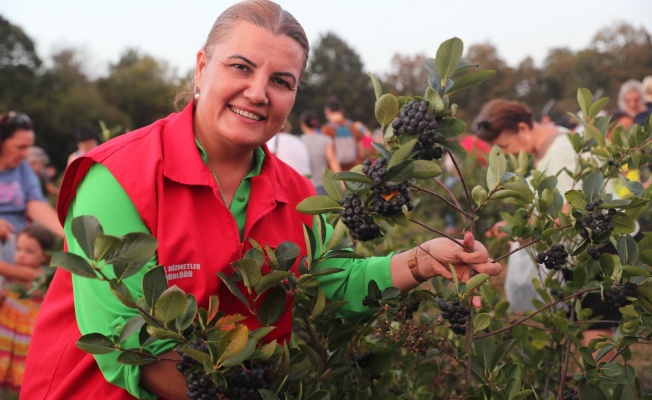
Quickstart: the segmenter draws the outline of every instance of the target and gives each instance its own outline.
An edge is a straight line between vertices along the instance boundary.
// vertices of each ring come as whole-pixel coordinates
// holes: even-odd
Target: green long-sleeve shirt
[[[76,215],[94,215],[102,225],[105,234],[119,236],[132,232],[149,232],[127,194],[110,172],[100,163],[92,167],[78,187],[76,196],[71,204],[64,226],[69,252],[85,257],[83,252],[72,235],[71,222]],[[389,263],[391,255],[360,260],[344,259],[324,260],[317,268],[341,268],[345,271],[318,278],[326,296],[335,300],[349,300],[340,314],[344,317],[358,315],[368,310],[361,304],[366,295],[368,282],[373,279],[383,288],[392,285]],[[109,285],[105,282],[73,275],[73,288],[77,323],[82,334],[97,332],[107,335],[119,335],[119,329],[133,316],[137,315],[136,311],[125,306],[110,292]],[[137,398],[152,399],[157,397],[139,387],[140,367],[117,364],[117,353],[94,356],[106,380],[123,388]],[[236,192],[230,208],[237,222],[242,239],[252,177],[258,175],[264,158],[263,150],[257,149],[255,166],[250,173],[241,183]],[[124,281],[135,298],[142,296],[141,282],[145,271],[158,264],[155,256],[140,272]],[[160,354],[173,348],[174,341],[157,341],[147,348],[154,354]],[[133,336],[123,343],[123,347],[139,347],[137,335]],[[111,268],[106,268],[102,271],[111,276]],[[332,232],[332,227],[327,226],[328,237]],[[206,162],[205,154],[199,145],[198,147]]]

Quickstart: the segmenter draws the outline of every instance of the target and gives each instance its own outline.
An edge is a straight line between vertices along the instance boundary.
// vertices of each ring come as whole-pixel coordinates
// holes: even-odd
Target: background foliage
[[[147,124],[173,111],[172,95],[192,71],[176,71],[166,63],[133,49],[126,49],[119,61],[110,66],[107,76],[98,77],[81,50],[73,48],[63,48],[46,61],[36,52],[34,42],[26,32],[0,15],[0,111],[19,110],[29,114],[36,126],[37,144],[45,149],[58,169],[63,170],[68,154],[74,150],[74,130],[80,125],[96,125],[101,121],[124,132]],[[470,44],[463,58],[473,60],[484,68],[499,71],[494,78],[482,85],[456,95],[460,111],[457,116],[468,124],[485,102],[496,97],[505,97],[523,101],[531,107],[539,119],[542,108],[551,100],[555,101],[550,113],[554,120],[564,120],[567,111],[576,112],[575,90],[579,87],[587,87],[611,99],[606,110],[615,109],[619,85],[629,79],[640,79],[652,73],[652,40],[649,32],[623,24],[606,27],[597,32],[588,48],[576,51],[565,48],[551,49],[543,65],[537,65],[528,57],[516,66],[508,66],[496,47],[489,43]],[[363,121],[372,129],[378,127],[373,115],[374,100],[372,87],[360,57],[343,39],[327,32],[312,43],[311,59],[290,120],[295,133],[299,133],[298,115],[307,108],[322,112],[324,99],[332,95],[340,98],[350,118]],[[386,92],[410,96],[421,95],[426,72],[421,67],[427,55],[396,53],[386,73],[378,76],[384,83]]]

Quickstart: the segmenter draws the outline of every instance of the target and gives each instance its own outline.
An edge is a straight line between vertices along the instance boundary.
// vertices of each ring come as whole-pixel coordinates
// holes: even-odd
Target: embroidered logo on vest
[[[185,264],[174,264],[166,267],[166,276],[168,281],[185,278],[192,278],[193,274],[193,270],[201,270],[200,264],[196,263],[187,263]]]

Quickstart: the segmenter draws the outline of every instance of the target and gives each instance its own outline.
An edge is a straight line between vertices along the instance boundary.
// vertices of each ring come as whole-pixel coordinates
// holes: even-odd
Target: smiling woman
[[[315,194],[312,183],[270,153],[265,143],[281,129],[293,106],[309,53],[307,37],[295,18],[277,4],[267,0],[248,0],[230,7],[217,18],[203,47],[197,52],[195,73],[192,82],[180,95],[188,104],[180,111],[143,128],[112,139],[73,161],[66,171],[60,190],[58,214],[65,227],[67,250],[84,258],[84,244],[75,241],[73,218],[90,214],[100,221],[104,235],[121,236],[134,232],[148,232],[158,240],[157,253],[140,272],[123,280],[134,299],[143,296],[142,280],[149,267],[164,265],[168,283],[194,295],[199,307],[207,308],[211,296],[218,295],[221,312],[248,316],[244,323],[253,331],[261,324],[215,275],[232,273],[231,265],[253,247],[249,239],[274,249],[284,242],[295,242],[301,251],[298,260],[307,253],[303,226],[313,227],[313,216],[299,213],[295,208],[305,198]],[[97,333],[118,338],[126,322],[139,313],[120,302],[103,282],[71,274],[60,267],[49,289],[31,344],[22,397],[30,399],[119,399],[148,398],[183,399],[189,397],[184,375],[176,369],[175,341],[158,340],[146,350],[165,359],[143,366],[118,364],[116,352],[91,356],[74,346],[82,334]],[[353,316],[370,311],[362,303],[371,279],[382,289],[393,286],[405,291],[436,275],[450,276],[449,264],[457,268],[460,279],[468,279],[472,270],[498,275],[501,264],[488,262],[487,250],[468,233],[464,239],[464,246],[476,250],[467,254],[460,245],[446,239],[434,239],[421,245],[423,252],[410,251],[399,254],[365,259],[327,259],[318,268],[341,270],[319,278],[322,290],[331,299],[349,301],[341,310],[341,316]],[[292,305],[289,297],[273,331],[265,339],[287,341],[291,335]],[[140,348],[138,333],[121,343],[126,348]],[[109,265],[103,271],[111,278],[114,270]],[[298,261],[289,270],[299,276]],[[267,300],[262,295],[255,307]]]

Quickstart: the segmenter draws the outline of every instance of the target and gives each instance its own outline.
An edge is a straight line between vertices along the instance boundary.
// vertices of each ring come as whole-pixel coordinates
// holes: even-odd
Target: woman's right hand
[[[0,218],[0,240],[5,240],[15,231],[15,227],[10,223],[7,220]]]

